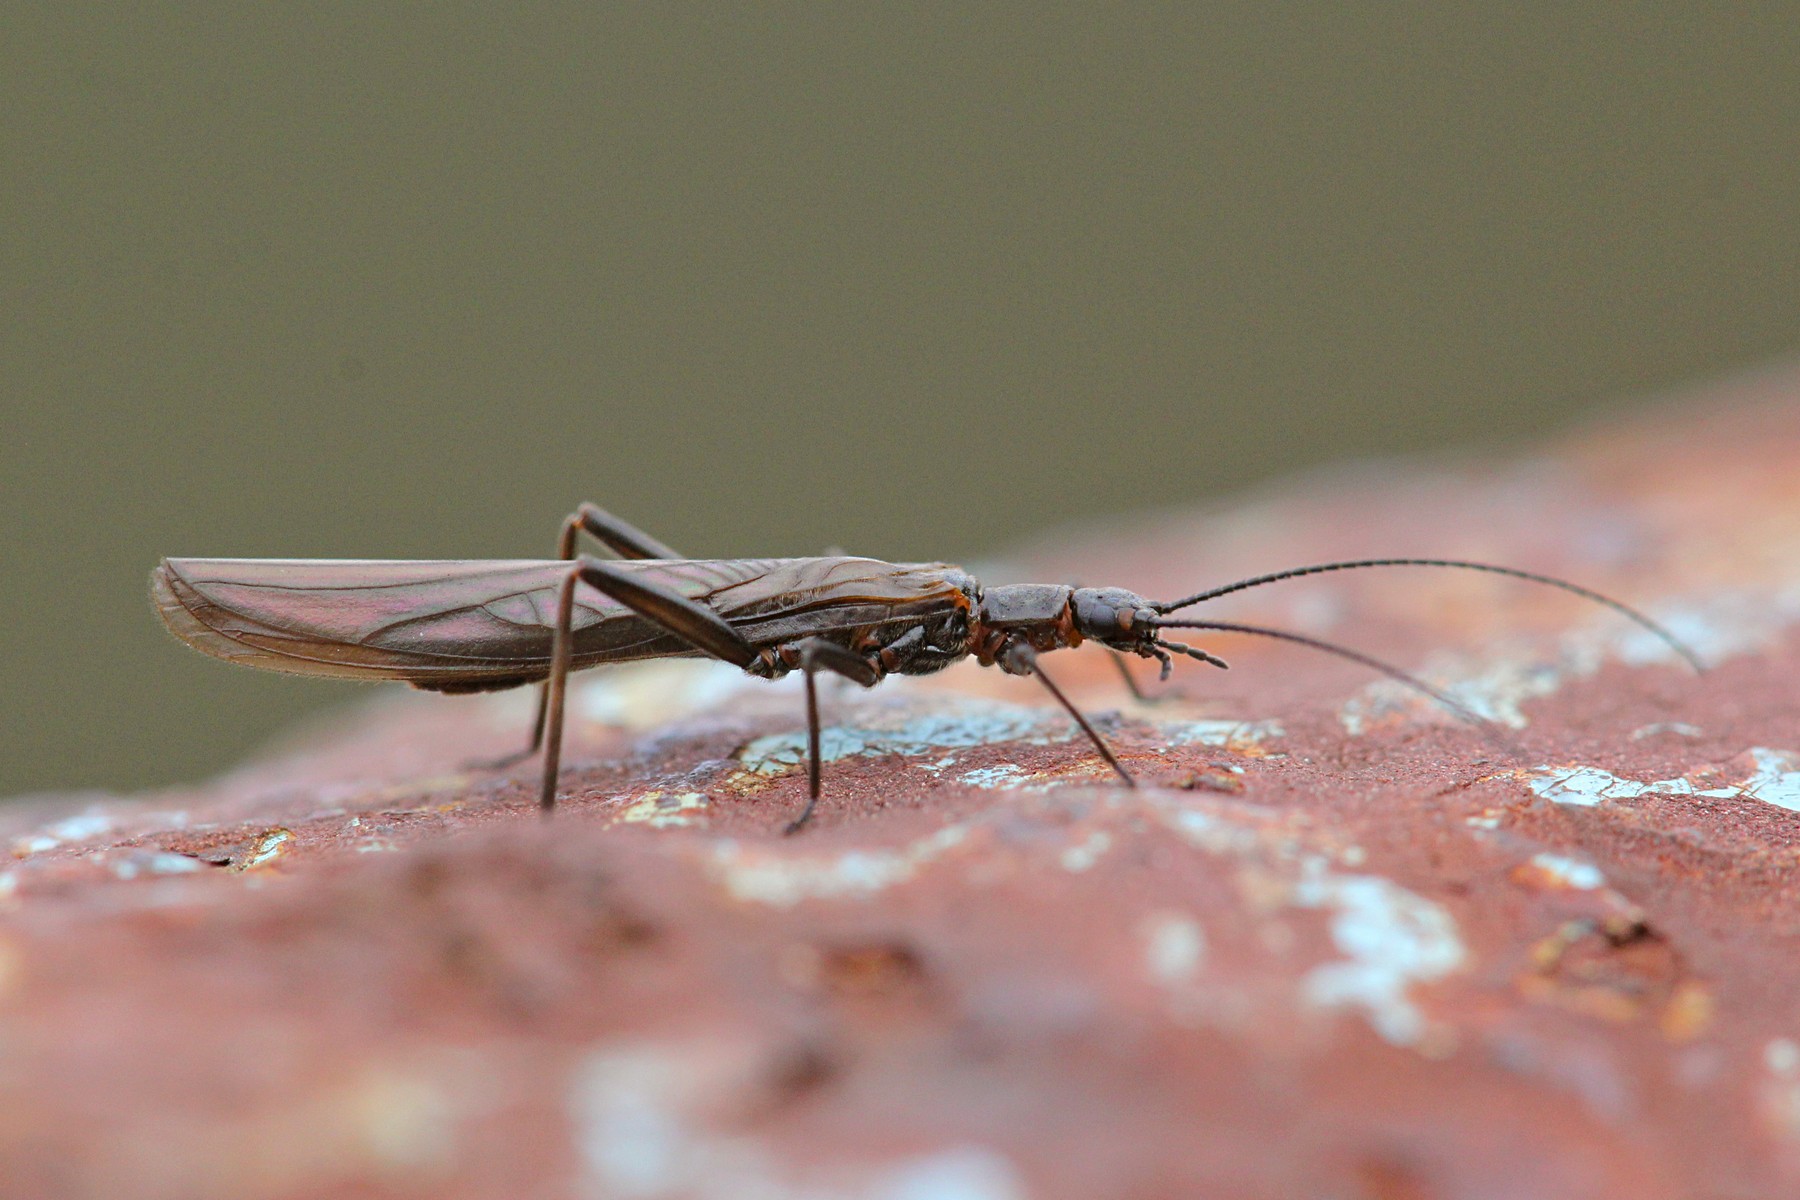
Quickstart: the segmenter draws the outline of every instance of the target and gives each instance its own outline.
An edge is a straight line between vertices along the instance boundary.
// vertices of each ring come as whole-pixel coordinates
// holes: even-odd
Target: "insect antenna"
[[[1189,620],[1159,620],[1152,623],[1156,628],[1180,628],[1239,633],[1271,638],[1305,646],[1341,657],[1369,668],[1425,695],[1467,722],[1492,731],[1498,730],[1495,723],[1476,713],[1441,690],[1393,665],[1346,647],[1307,636],[1282,630],[1233,622]]]
[[[1152,610],[1164,615],[1218,597],[1266,584],[1303,576],[1353,569],[1396,566],[1422,566],[1486,572],[1549,586],[1581,597],[1623,615],[1654,635],[1688,663],[1697,672],[1704,672],[1704,667],[1697,653],[1660,624],[1632,607],[1605,595],[1562,579],[1508,567],[1462,560],[1411,558],[1390,558],[1333,562],[1290,569],[1254,577],[1209,589],[1175,601],[1152,605]]]

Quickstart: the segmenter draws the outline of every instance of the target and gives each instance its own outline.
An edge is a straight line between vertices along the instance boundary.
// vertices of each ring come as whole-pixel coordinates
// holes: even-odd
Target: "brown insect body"
[[[1507,567],[1442,559],[1386,559],[1328,563],[1277,572],[1161,603],[1122,589],[1027,584],[988,587],[949,564],[898,564],[853,557],[692,560],[592,505],[584,505],[564,523],[558,559],[503,561],[165,559],[151,575],[152,599],[171,631],[195,648],[231,662],[292,673],[393,681],[444,692],[482,691],[545,681],[528,753],[545,750],[540,805],[554,807],[567,673],[590,666],[674,656],[713,656],[765,679],[803,670],[807,697],[809,802],[789,832],[806,823],[820,795],[820,725],[814,675],[826,669],[869,687],[889,674],[927,674],[968,656],[1012,674],[1037,676],[1128,786],[1134,781],[1107,743],[1043,670],[1040,654],[1094,640],[1116,653],[1157,659],[1166,679],[1176,654],[1224,667],[1223,659],[1164,637],[1170,629],[1196,629],[1276,638],[1338,655],[1395,678],[1477,724],[1482,719],[1427,683],[1356,651],[1298,634],[1239,623],[1188,619],[1169,614],[1231,592],[1299,576],[1354,568],[1411,565],[1483,571],[1550,585],[1612,608],[1642,625],[1699,668],[1692,651],[1636,610],[1571,583]],[[614,561],[575,554],[578,534],[586,532],[622,556]]]

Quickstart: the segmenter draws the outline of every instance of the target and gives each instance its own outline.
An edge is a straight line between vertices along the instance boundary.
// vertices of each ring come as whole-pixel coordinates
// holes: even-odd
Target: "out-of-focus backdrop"
[[[0,49],[0,403],[4,408],[0,791],[154,785],[214,772],[299,713],[365,695],[352,686],[233,670],[171,642],[145,602],[145,575],[158,556],[510,557],[546,554],[561,515],[591,497],[695,556],[812,553],[833,545],[883,557],[971,558],[1058,522],[1185,504],[1327,460],[1446,449],[1499,454],[1606,406],[1793,350],[1800,341],[1800,25],[1792,10],[1542,4],[1400,7],[1294,6],[938,7],[45,5],[12,8]]]

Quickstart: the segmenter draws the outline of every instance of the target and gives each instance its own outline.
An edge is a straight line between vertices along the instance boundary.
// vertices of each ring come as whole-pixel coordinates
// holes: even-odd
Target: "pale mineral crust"
[[[1367,555],[1468,556],[1570,577],[1643,607],[1693,643],[1711,666],[1699,677],[1627,622],[1576,599],[1503,579],[1406,568],[1284,583],[1209,605],[1207,614],[1282,626],[1391,658],[1506,726],[1481,731],[1345,661],[1240,637],[1195,635],[1233,669],[1186,664],[1153,705],[1131,701],[1098,650],[1049,660],[1146,786],[1124,790],[1036,686],[967,664],[936,679],[827,690],[827,796],[811,830],[780,836],[804,799],[799,689],[689,662],[589,673],[575,693],[563,811],[538,819],[533,763],[497,775],[465,767],[522,741],[531,697],[390,697],[203,787],[126,798],[72,797],[0,808],[0,1177],[6,1198],[566,1197],[949,1200],[1241,1197],[1684,1200],[1800,1194],[1800,370],[1773,369],[1519,456],[1363,468],[1273,489],[1216,511],[1116,518],[1040,542],[983,571],[995,579],[1117,584],[1157,597],[1299,563]],[[1159,471],[1202,460],[1160,437]]]

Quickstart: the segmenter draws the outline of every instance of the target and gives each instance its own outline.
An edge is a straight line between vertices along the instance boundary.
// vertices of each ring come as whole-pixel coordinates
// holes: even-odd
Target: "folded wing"
[[[571,565],[558,560],[462,561],[167,559],[151,573],[152,598],[165,622],[178,637],[208,654],[241,664],[290,673],[407,682],[419,687],[453,691],[498,689],[543,678],[548,671],[557,592]],[[924,613],[964,601],[937,566],[901,567],[865,558],[736,560],[638,560],[618,564],[711,607],[757,644],[776,644],[795,636],[849,628],[903,614]],[[600,663],[696,653],[684,643],[583,583],[575,594],[573,666],[578,669]]]

